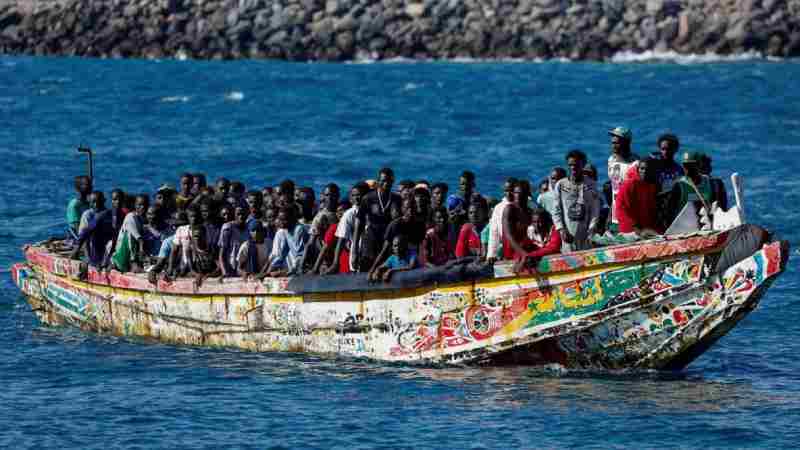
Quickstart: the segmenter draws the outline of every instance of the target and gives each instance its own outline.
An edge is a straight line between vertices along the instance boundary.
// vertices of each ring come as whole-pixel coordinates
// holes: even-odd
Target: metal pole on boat
[[[743,181],[741,177],[738,173],[733,173],[731,176],[731,183],[733,187],[735,199],[737,205],[740,218],[740,221],[743,225],[746,221],[745,212],[743,202]]]
[[[84,145],[79,145],[77,149],[79,153],[88,153],[88,170],[89,178],[94,182],[93,175],[93,153],[91,148],[83,146]]]

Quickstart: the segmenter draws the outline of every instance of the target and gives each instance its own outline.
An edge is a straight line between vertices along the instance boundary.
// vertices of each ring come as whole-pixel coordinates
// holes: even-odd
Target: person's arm
[[[317,259],[310,273],[319,274],[320,268],[323,262],[334,247],[338,247],[338,245],[331,244],[325,243],[317,258]],[[334,258],[334,261],[331,267],[337,267],[336,262],[339,258]],[[338,242],[338,239],[334,240]]]
[[[563,197],[561,189],[561,182],[558,182],[554,188],[554,202],[553,211],[554,209],[553,221],[555,226],[558,231],[563,242],[572,243],[573,238],[566,226],[564,218],[563,201]]]
[[[222,277],[232,277],[236,275],[236,269],[231,266],[229,257],[230,253],[237,250],[232,248],[231,237],[232,230],[228,227],[223,227],[220,236],[220,241],[222,244],[220,247],[220,257],[219,264],[222,270]]]
[[[305,263],[306,259],[309,254],[311,249],[317,244],[319,238],[319,234],[312,234],[310,238],[307,241],[302,255],[298,263],[298,269],[297,269],[299,273],[303,273],[303,268],[305,267]]]
[[[560,253],[562,243],[560,235],[558,231],[553,228],[548,239],[547,243],[542,247],[534,251],[528,253],[527,256],[531,258],[535,258],[539,259],[545,256]]]
[[[503,227],[503,234],[506,240],[511,246],[514,251],[517,255],[525,255],[526,253],[514,236],[512,230],[511,217],[511,213],[512,207],[508,207],[504,212],[502,221]]]
[[[359,270],[360,259],[359,244],[362,232],[362,222],[361,217],[357,215],[354,222],[354,228],[352,237],[351,254],[351,259],[353,268],[357,271]]]
[[[336,243],[334,253],[333,262],[324,274],[333,274],[337,273],[338,269],[339,269],[338,262],[341,256],[343,249],[345,239],[340,238],[336,238]]]
[[[503,203],[496,205],[491,214],[489,223],[486,225],[489,227],[487,243],[485,253],[486,258],[491,262],[496,259],[497,251],[499,244],[500,236],[498,224],[496,222],[495,213],[495,209],[500,208]]]
[[[384,282],[390,282],[392,277],[395,273],[414,270],[418,267],[418,262],[416,258],[411,258],[408,264],[404,266],[399,267],[386,270],[382,277]]]
[[[384,261],[387,257],[388,252],[389,254],[391,242],[389,241],[384,241],[383,246],[378,256],[370,269],[369,273],[373,273]]]
[[[164,273],[163,277],[166,281],[170,281],[170,277],[176,273],[175,262],[178,258],[182,250],[181,244],[175,241],[171,249],[167,264],[167,269]]]

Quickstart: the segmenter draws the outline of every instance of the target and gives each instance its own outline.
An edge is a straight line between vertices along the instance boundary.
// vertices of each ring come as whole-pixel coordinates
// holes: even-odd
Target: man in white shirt
[[[511,177],[504,182],[504,196],[500,203],[495,206],[492,212],[489,224],[489,236],[486,256],[488,262],[493,262],[497,259],[501,259],[503,252],[503,216],[506,208],[511,204],[512,200],[513,191],[518,182],[517,178]]]

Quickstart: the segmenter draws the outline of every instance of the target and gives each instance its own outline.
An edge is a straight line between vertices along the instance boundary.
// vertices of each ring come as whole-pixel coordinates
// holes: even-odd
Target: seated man
[[[206,229],[201,222],[193,225],[188,225],[190,228],[190,238],[188,242],[184,242],[177,246],[173,247],[173,254],[183,254],[177,274],[179,276],[190,276],[195,278],[194,282],[196,287],[200,287],[205,279],[209,277],[219,276],[221,272],[218,263],[218,259],[213,248],[209,244],[206,237]]]
[[[468,211],[468,216],[469,222],[464,224],[461,229],[458,237],[455,252],[455,258],[461,258],[471,256],[484,257],[481,236],[487,227],[488,217],[488,204],[484,198],[471,204]]]
[[[267,239],[265,227],[261,221],[256,220],[249,222],[247,226],[249,234],[249,238],[247,242],[241,244],[238,253],[238,263],[239,273],[245,278],[256,276],[262,273],[269,260],[269,256],[272,249],[272,239]]]
[[[638,172],[634,175],[630,176],[623,182],[614,205],[615,209],[614,216],[618,219],[619,232],[624,233],[634,232],[641,235],[648,236],[663,234],[663,230],[659,223],[658,217],[657,198],[660,190],[659,173],[660,161],[652,157],[648,157],[639,161],[637,165]]]
[[[84,212],[91,208],[88,201],[88,197],[92,190],[92,180],[87,176],[77,176],[75,179],[75,189],[78,195],[67,204],[66,218],[69,236],[75,240],[77,240],[80,221]]]
[[[84,212],[81,218],[79,229],[77,245],[70,256],[73,259],[79,259],[80,253],[85,243],[86,245],[86,252],[89,265],[96,267],[103,267],[106,263],[106,247],[114,238],[115,230],[112,221],[111,211],[105,208],[105,198],[103,192],[99,191],[95,191],[87,198],[92,208]]]
[[[433,216],[434,222],[432,226],[426,231],[425,236],[420,246],[419,261],[421,267],[431,267],[444,265],[449,260],[454,259],[454,251],[451,240],[449,222],[449,216],[447,212],[443,207],[435,210]]]
[[[394,237],[392,244],[392,255],[380,266],[374,271],[370,273],[369,278],[372,281],[379,281],[390,282],[393,274],[402,271],[409,271],[418,267],[417,257],[409,255],[407,240],[404,235],[401,234]]]
[[[518,260],[516,270],[518,272],[522,269],[535,270],[540,260],[545,256],[560,253],[562,244],[561,238],[560,234],[554,225],[550,214],[543,207],[533,210],[531,217],[531,224],[528,228],[527,233],[532,250],[528,251],[526,255]]]
[[[299,273],[301,269],[300,264],[302,260],[306,243],[309,237],[307,227],[299,223],[296,214],[296,208],[292,205],[281,207],[277,219],[279,229],[275,236],[269,261],[265,269],[259,276],[280,276],[295,275]]]
[[[135,197],[134,210],[125,216],[122,226],[117,238],[111,261],[115,268],[123,273],[128,271],[141,272],[144,265],[146,253],[145,241],[144,237],[145,233],[145,223],[147,211],[149,207],[149,196],[146,194],[140,194]]]
[[[233,220],[223,225],[220,232],[218,245],[220,260],[220,265],[223,277],[234,277],[238,275],[237,270],[238,266],[237,262],[238,250],[242,243],[247,241],[247,231],[246,224],[247,212],[244,207],[240,206],[234,208]]]

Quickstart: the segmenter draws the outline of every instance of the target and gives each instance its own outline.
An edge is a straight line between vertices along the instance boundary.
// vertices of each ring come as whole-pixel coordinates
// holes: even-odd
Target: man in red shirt
[[[639,161],[636,175],[625,180],[620,189],[617,199],[614,204],[615,214],[619,222],[619,232],[624,233],[636,232],[642,234],[663,234],[663,230],[658,220],[657,207],[657,195],[661,189],[658,181],[659,161],[649,157]]]

